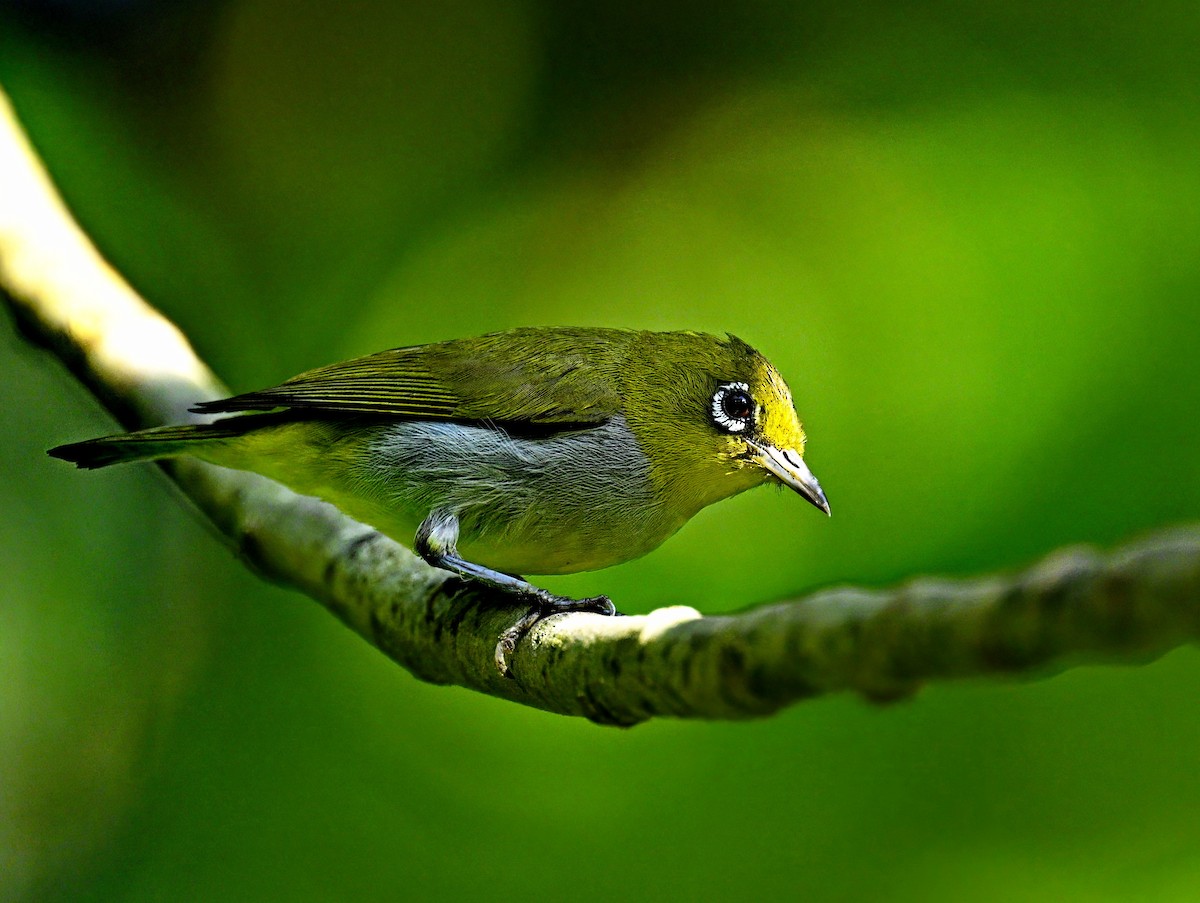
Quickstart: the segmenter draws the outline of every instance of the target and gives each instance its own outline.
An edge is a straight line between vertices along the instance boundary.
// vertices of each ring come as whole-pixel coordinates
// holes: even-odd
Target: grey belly
[[[358,472],[366,494],[407,528],[436,508],[452,512],[460,521],[459,551],[467,559],[507,572],[543,574],[564,573],[601,568],[633,558],[653,549],[681,525],[665,513],[654,491],[648,463],[623,418],[617,416],[601,426],[538,438],[513,438],[497,429],[438,422],[403,422],[380,427]]]

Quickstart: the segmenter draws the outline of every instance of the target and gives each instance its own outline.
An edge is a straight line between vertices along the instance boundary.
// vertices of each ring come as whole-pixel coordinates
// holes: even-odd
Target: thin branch
[[[423,680],[462,686],[559,713],[627,726],[654,716],[737,718],[766,715],[800,699],[848,689],[879,701],[910,695],[923,681],[1032,670],[1081,660],[1158,654],[1200,637],[1200,527],[1179,528],[1104,556],[1084,548],[1060,551],[1023,573],[965,581],[920,579],[890,590],[839,588],[730,616],[706,618],[687,606],[663,608],[644,616],[612,618],[576,613],[546,619],[521,644],[513,660],[515,679],[500,678],[492,662],[496,636],[521,613],[507,598],[450,580],[395,543],[321,502],[294,494],[267,479],[182,458],[163,467],[233,548],[261,574],[310,594],[375,646]],[[129,429],[187,421],[189,404],[225,393],[176,328],[142,300],[96,251],[65,209],[0,93],[0,288],[25,336],[55,354]]]

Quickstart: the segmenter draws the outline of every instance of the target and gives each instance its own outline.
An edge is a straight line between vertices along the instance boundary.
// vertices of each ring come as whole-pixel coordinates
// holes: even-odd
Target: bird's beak
[[[753,458],[757,464],[784,484],[793,489],[812,504],[827,515],[831,514],[829,504],[819,482],[799,455],[791,449],[779,449],[769,445],[755,445],[756,453]]]

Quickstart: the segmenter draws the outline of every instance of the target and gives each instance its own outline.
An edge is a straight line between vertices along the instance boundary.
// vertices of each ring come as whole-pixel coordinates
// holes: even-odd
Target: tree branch
[[[891,590],[837,588],[730,616],[705,618],[689,607],[663,608],[644,616],[614,618],[578,613],[547,618],[523,640],[513,659],[514,680],[502,679],[492,663],[496,636],[522,612],[508,598],[449,579],[400,546],[327,505],[257,476],[181,459],[162,466],[238,554],[264,575],[310,594],[376,647],[423,680],[462,686],[559,713],[627,726],[654,716],[737,718],[765,715],[800,699],[847,689],[879,701],[906,696],[927,680],[1015,672],[1076,659],[1158,654],[1200,637],[1200,526],[1166,532],[1106,556],[1083,548],[1060,551],[1023,573],[964,581],[919,579]],[[187,406],[226,393],[177,329],[142,300],[98,254],[64,207],[0,92],[0,287],[23,334],[58,357],[127,428],[197,420]]]

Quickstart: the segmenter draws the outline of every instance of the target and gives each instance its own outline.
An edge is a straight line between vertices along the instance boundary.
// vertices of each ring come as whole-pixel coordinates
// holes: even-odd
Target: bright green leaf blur
[[[761,490],[708,509],[656,553],[620,568],[545,582],[567,593],[607,592],[630,612],[678,601],[721,612],[837,581],[880,583],[923,572],[969,573],[1017,566],[1066,542],[1112,542],[1200,514],[1200,14],[1194,4],[896,4],[484,2],[430,4],[268,0],[14,3],[0,3],[0,77],[78,217],[135,285],[178,322],[235,390],[249,390],[351,354],[534,323],[730,330],[760,348],[788,376],[810,436],[808,458],[834,505],[828,521],[791,495]],[[150,467],[81,474],[43,456],[46,447],[111,431],[112,424],[54,362],[11,338],[1,343],[0,426],[0,898],[19,900],[389,900],[534,894],[556,898],[1058,901],[1195,900],[1200,893],[1200,660],[1190,648],[1136,668],[1083,668],[1031,682],[942,685],[888,710],[843,697],[804,704],[765,723],[656,723],[621,733],[414,681],[305,598],[257,582],[212,539]]]

